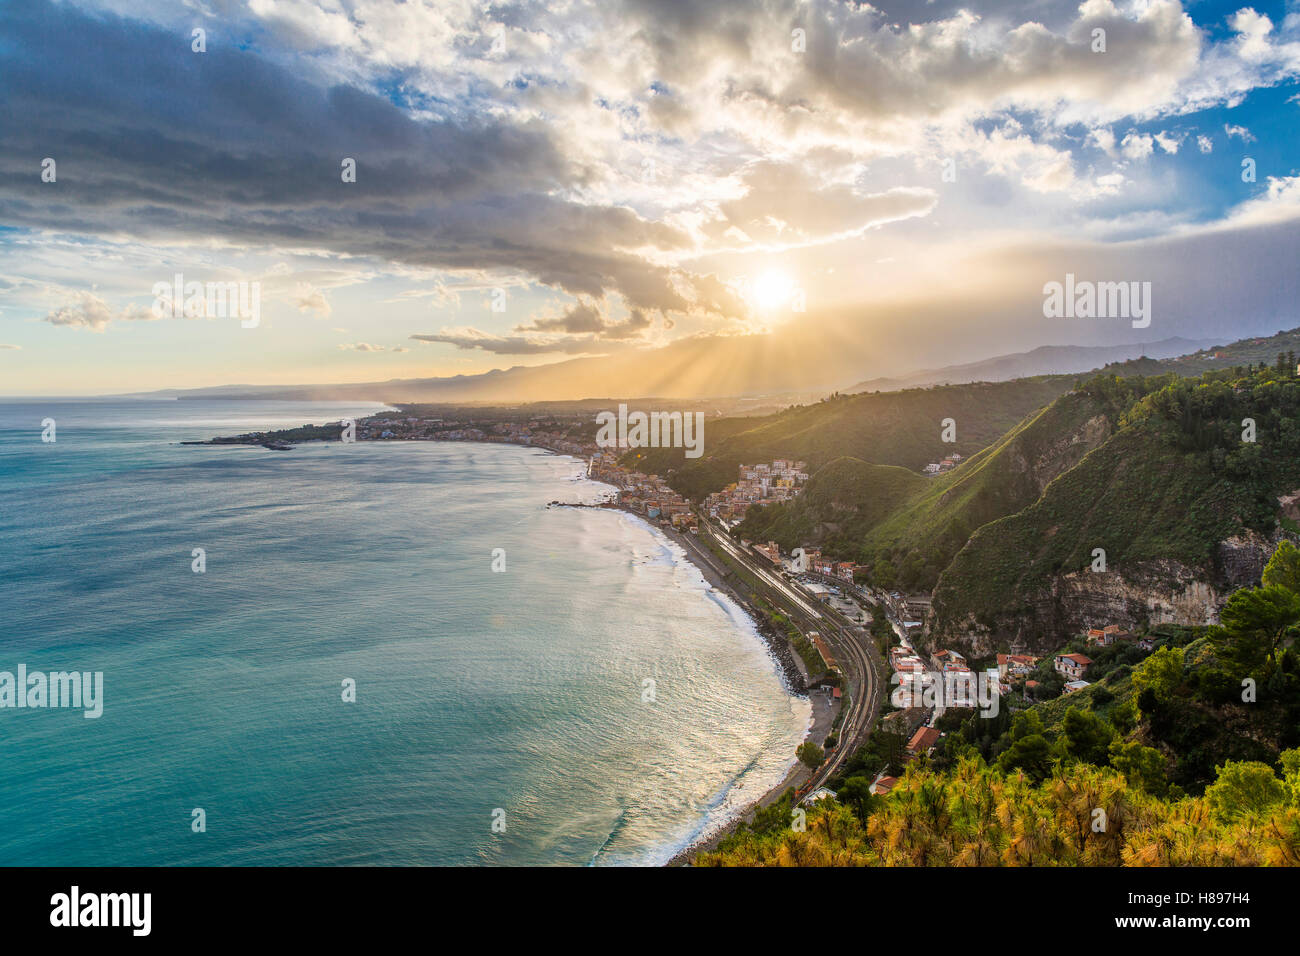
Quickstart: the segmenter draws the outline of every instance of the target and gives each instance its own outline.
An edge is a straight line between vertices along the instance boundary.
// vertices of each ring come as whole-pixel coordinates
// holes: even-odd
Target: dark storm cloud
[[[557,318],[538,318],[528,325],[516,326],[515,332],[565,333],[571,335],[588,334],[610,339],[622,339],[636,337],[650,328],[653,319],[642,310],[632,309],[627,319],[620,321],[611,320],[599,306],[593,304],[579,303]]]
[[[298,246],[441,268],[513,268],[575,294],[621,293],[632,305],[654,309],[687,308],[667,269],[650,265],[627,249],[686,247],[689,239],[671,227],[645,220],[626,207],[579,204],[562,198],[566,189],[583,184],[588,172],[563,156],[545,127],[494,120],[428,121],[413,119],[380,95],[346,86],[319,87],[256,53],[209,42],[208,53],[191,52],[189,35],[109,16],[91,16],[67,6],[38,2],[6,5],[0,16],[0,219],[11,225],[95,235],[127,235],[160,241],[216,238],[237,244]],[[57,183],[40,182],[42,158],[57,162]],[[343,158],[356,159],[356,183],[341,182]]]
[[[462,350],[479,350],[501,355],[527,355],[553,353],[576,354],[606,353],[633,346],[653,325],[653,318],[644,310],[633,308],[625,319],[615,320],[608,316],[602,304],[579,302],[556,317],[540,317],[525,325],[519,325],[514,328],[515,335],[498,335],[475,328],[445,329],[438,333],[411,335],[412,339],[423,342],[451,344]]]
[[[520,335],[500,336],[473,329],[464,329],[425,334],[414,334],[409,337],[417,341],[434,344],[439,343],[450,344],[462,350],[480,350],[495,354],[510,355],[535,355],[553,353],[561,353],[573,355],[611,352],[611,345],[593,335],[583,336],[568,336],[553,340],[543,340]]]

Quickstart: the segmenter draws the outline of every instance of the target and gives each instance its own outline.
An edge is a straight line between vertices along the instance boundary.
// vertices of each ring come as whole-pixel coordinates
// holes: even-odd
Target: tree
[[[1046,779],[1052,772],[1052,759],[1050,745],[1044,736],[1035,733],[1018,739],[998,758],[997,768],[1004,773],[1009,773],[1017,769],[1022,770],[1036,783]]]
[[[1037,711],[1031,709],[1022,712],[1017,715],[1013,723],[1011,734],[1013,740],[1019,740],[1032,735],[1042,735],[1044,731],[1041,717]]]
[[[1244,816],[1259,815],[1284,801],[1288,794],[1287,789],[1267,764],[1251,761],[1229,761],[1217,768],[1218,778],[1206,790],[1205,796],[1211,815],[1220,823],[1233,823]]]
[[[1168,788],[1167,771],[1167,761],[1161,752],[1154,748],[1116,738],[1110,745],[1109,754],[1111,765],[1125,776],[1130,785],[1156,796],[1163,796]]]
[[[1284,780],[1290,792],[1290,802],[1300,808],[1300,749],[1288,749],[1279,755],[1282,767]]]
[[[1063,736],[1066,752],[1072,757],[1083,762],[1103,767],[1107,762],[1110,744],[1115,734],[1114,729],[1106,722],[1089,710],[1071,706],[1067,710],[1063,720]]]
[[[824,753],[821,747],[810,741],[800,744],[796,751],[796,756],[806,765],[810,768],[814,769],[821,765],[824,759]]]
[[[1147,705],[1141,704],[1141,698],[1150,690],[1150,696],[1146,699],[1161,702],[1168,699],[1183,679],[1183,648],[1163,647],[1154,652],[1133,671],[1132,684],[1139,694],[1139,705],[1145,710],[1152,709]]]
[[[1263,586],[1276,586],[1284,588],[1295,594],[1300,594],[1300,549],[1290,542],[1284,540],[1278,546],[1265,568],[1262,577]]]
[[[871,782],[866,776],[849,777],[837,792],[837,798],[841,803],[850,808],[858,819],[864,823],[871,814],[880,798],[870,792]]]
[[[1273,672],[1281,647],[1300,624],[1300,594],[1275,584],[1262,587],[1237,591],[1229,599],[1220,615],[1221,625],[1211,629],[1208,636],[1215,653],[1239,675],[1259,671],[1264,678]],[[1274,579],[1285,578],[1290,574],[1288,555],[1276,565],[1270,560]]]

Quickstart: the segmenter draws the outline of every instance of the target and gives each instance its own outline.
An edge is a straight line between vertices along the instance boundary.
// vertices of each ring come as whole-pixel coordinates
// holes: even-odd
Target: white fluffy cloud
[[[76,296],[75,300],[50,311],[43,317],[44,321],[56,326],[83,328],[96,332],[103,332],[115,321],[146,321],[158,318],[147,309],[137,306],[127,306],[114,311],[102,297],[89,292],[83,292]]]

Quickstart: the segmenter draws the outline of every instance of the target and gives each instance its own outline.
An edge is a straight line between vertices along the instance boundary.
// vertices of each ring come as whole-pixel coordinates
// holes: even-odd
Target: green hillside
[[[1022,511],[980,527],[942,575],[934,595],[934,629],[941,638],[975,625],[998,638],[1037,632],[1047,637],[1077,623],[1052,586],[1057,574],[1089,571],[1093,549],[1105,549],[1108,573],[1166,591],[1178,586],[1178,576],[1188,570],[1196,580],[1223,582],[1225,573],[1216,563],[1217,545],[1235,534],[1252,531],[1270,537],[1282,527],[1297,528],[1280,514],[1278,497],[1300,488],[1300,384],[1292,367],[1213,372],[1196,379],[1179,379],[1136,401],[1113,436],[1050,484],[1041,498]],[[1113,404],[1132,394],[1132,384],[1115,379],[1097,378],[1083,390]],[[1244,419],[1255,421],[1256,442],[1242,441]]]
[[[1121,414],[1137,396],[1169,382],[1169,378],[1150,380],[1133,378],[1123,398],[1082,390],[1073,391],[1020,422],[999,439],[948,474],[907,483],[866,466],[838,471],[833,482],[814,479],[792,503],[753,509],[736,532],[744,537],[776,540],[788,549],[803,543],[816,543],[843,557],[871,565],[876,582],[886,587],[900,586],[908,590],[929,590],[974,531],[991,521],[1015,513],[1036,501],[1053,478],[1077,464],[1086,454],[1110,437]]]
[[[956,452],[969,457],[1000,438],[1010,428],[1072,387],[1075,376],[1053,376],[998,383],[979,383],[847,396],[838,394],[814,405],[794,406],[775,415],[711,421],[706,429],[703,458],[685,459],[683,449],[638,449],[623,460],[639,469],[663,475],[674,489],[690,498],[701,498],[735,480],[738,465],[787,458],[806,461],[811,474],[837,458],[850,457],[874,464],[889,465],[920,471],[924,465]],[[942,442],[942,421],[951,417],[956,424],[956,442]]]
[[[1278,332],[1273,335],[1248,338],[1209,348],[1184,356],[1156,361],[1145,358],[1107,365],[1100,371],[1121,376],[1172,373],[1185,377],[1196,377],[1208,371],[1220,371],[1261,364],[1273,365],[1280,353],[1287,355],[1290,368],[1294,369],[1300,356],[1300,328]]]
[[[735,531],[738,536],[759,540],[777,540],[787,551],[810,542],[846,556],[855,554],[868,530],[921,494],[929,487],[930,481],[907,469],[895,466],[871,464],[856,458],[842,457],[832,461],[814,474],[798,497],[788,504],[753,507]]]
[[[815,404],[794,406],[770,415],[720,418],[709,420],[701,459],[685,459],[682,449],[640,449],[625,456],[625,464],[666,477],[678,492],[697,500],[735,480],[737,465],[781,458],[802,459],[813,472],[839,457],[854,457],[873,464],[895,465],[917,471],[955,451],[968,458],[1002,438],[1009,429],[1095,373],[1035,377],[994,383],[977,383],[833,396]],[[1122,378],[1155,376],[1171,373],[1188,376],[1263,362],[1272,366],[1278,354],[1300,353],[1300,328],[1267,337],[1247,339],[1177,358],[1157,361],[1143,358],[1106,366],[1102,371]],[[958,426],[955,444],[940,441],[940,421],[952,417]]]

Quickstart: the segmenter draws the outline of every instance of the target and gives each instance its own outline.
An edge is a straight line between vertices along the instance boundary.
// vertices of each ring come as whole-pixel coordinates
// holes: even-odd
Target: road
[[[788,616],[804,631],[818,631],[831,647],[845,679],[848,708],[838,727],[839,743],[827,759],[813,774],[806,788],[811,792],[834,776],[868,736],[879,706],[884,666],[870,636],[833,609],[823,604],[797,584],[783,577],[766,561],[743,548],[709,520],[698,518],[699,534],[708,536],[726,555],[757,581],[759,594]]]

